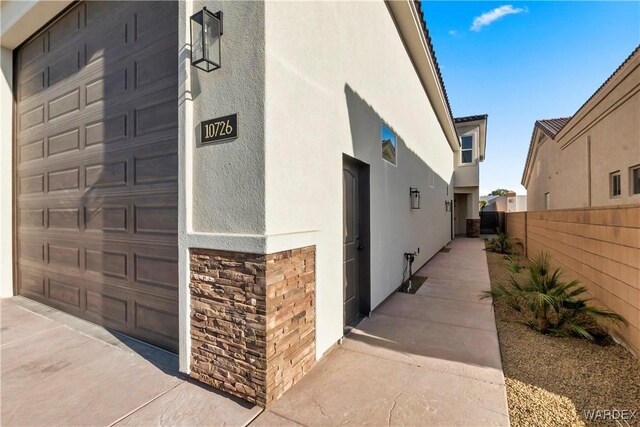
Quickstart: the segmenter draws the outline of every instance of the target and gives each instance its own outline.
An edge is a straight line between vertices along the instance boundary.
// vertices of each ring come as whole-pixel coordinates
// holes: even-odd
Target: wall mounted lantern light
[[[453,202],[449,200],[445,200],[445,208],[446,212],[450,212],[452,207]]]
[[[191,16],[191,61],[192,65],[207,72],[215,70],[221,67],[221,39],[223,24],[223,12],[210,13],[205,6],[202,10]]]
[[[410,187],[410,191],[411,209],[420,209],[420,193],[417,188]]]

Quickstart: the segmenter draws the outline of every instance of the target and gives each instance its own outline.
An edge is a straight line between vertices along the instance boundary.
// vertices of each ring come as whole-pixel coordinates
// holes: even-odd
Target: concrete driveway
[[[1,373],[0,386],[1,422],[3,426],[100,425],[141,425],[246,425],[261,412],[259,408],[189,381],[177,372],[177,356],[119,334],[113,334],[100,327],[53,309],[20,297],[0,300],[1,331],[0,340]]]
[[[480,292],[490,287],[483,242],[478,239],[457,239],[449,245],[450,252],[441,252],[416,274],[428,278],[415,295],[395,293],[364,320],[304,378],[266,411],[186,380],[178,374],[176,356],[20,297],[1,301],[2,331],[1,340],[2,374],[1,383],[2,425],[237,425],[275,426],[356,425],[477,426],[509,424],[504,381],[492,304],[478,299]]]
[[[260,415],[252,425],[365,425],[466,426],[509,425],[505,387],[492,304],[478,299],[480,292],[490,287],[483,241],[476,239],[456,239],[449,245],[451,252],[441,252],[416,274],[428,278],[415,295],[396,293],[374,311],[371,317],[363,320],[344,340],[343,344],[330,353],[305,377],[267,411]]]

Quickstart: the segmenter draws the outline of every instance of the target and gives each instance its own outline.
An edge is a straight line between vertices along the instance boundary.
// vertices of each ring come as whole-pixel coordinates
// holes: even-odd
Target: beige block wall
[[[543,251],[550,253],[555,266],[560,267],[565,271],[565,279],[577,279],[587,287],[596,304],[605,306],[624,316],[629,322],[628,326],[615,326],[610,329],[612,333],[623,340],[636,356],[640,355],[640,205],[582,209],[577,209],[507,214],[507,231],[510,237],[520,237],[523,233],[523,219],[526,225],[526,239],[529,257],[534,257]]]

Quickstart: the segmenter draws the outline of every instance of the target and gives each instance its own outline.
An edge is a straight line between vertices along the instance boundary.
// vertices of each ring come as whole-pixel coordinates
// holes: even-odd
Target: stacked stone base
[[[480,219],[468,219],[466,220],[467,230],[467,237],[479,237],[480,235]]]
[[[315,247],[311,246],[267,255],[261,255],[204,249],[191,249],[191,376],[200,381],[259,405],[267,407],[307,373],[315,363]]]

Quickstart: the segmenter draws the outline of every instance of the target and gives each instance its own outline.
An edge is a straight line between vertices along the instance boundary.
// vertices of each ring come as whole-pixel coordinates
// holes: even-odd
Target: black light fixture
[[[445,200],[445,210],[448,212],[450,212],[452,207],[453,202],[449,200]]]
[[[420,193],[417,188],[410,187],[410,191],[411,209],[420,209]]]
[[[221,67],[221,38],[223,26],[223,12],[210,13],[205,6],[202,10],[191,16],[191,61],[192,65],[207,72],[215,70]]]

